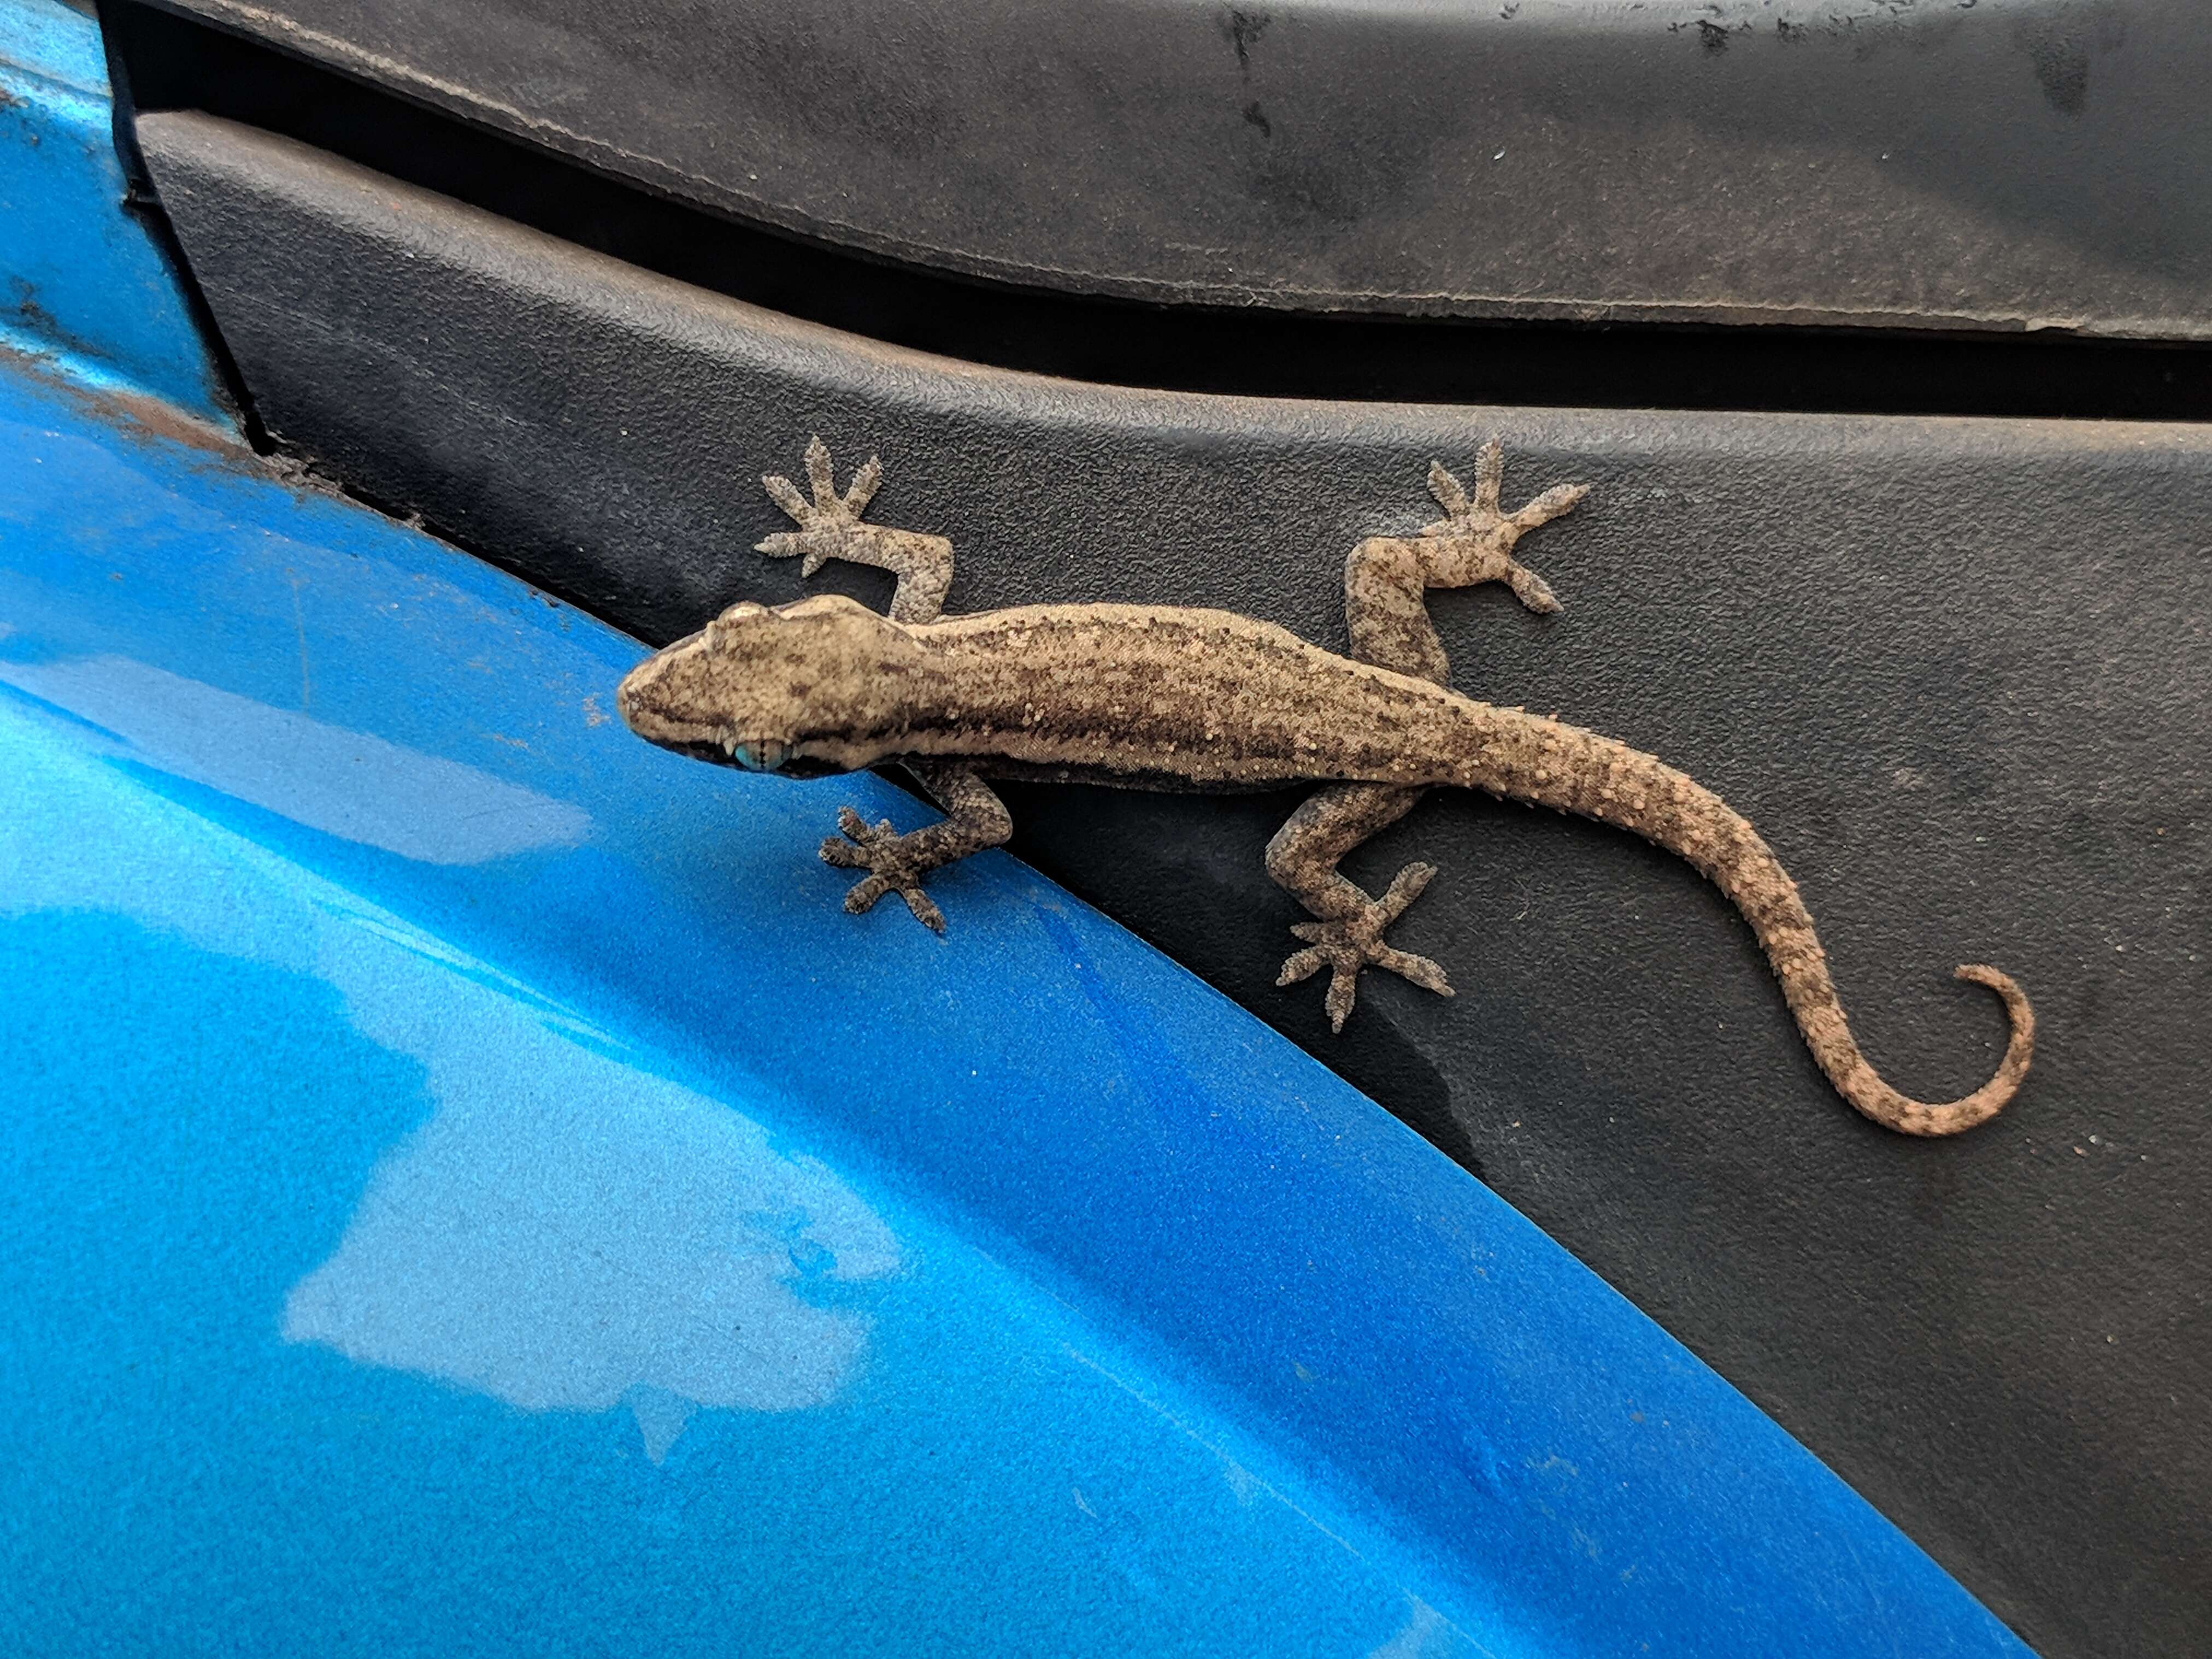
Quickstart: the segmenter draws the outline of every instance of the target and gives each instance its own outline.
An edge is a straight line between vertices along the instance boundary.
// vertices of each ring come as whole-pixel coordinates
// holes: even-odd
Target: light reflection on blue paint
[[[1478,1651],[1460,1632],[1455,1631],[1442,1615],[1425,1603],[1413,1599],[1409,1607],[1406,1625],[1395,1635],[1373,1650],[1368,1659],[1447,1659],[1448,1656],[1471,1655]]]
[[[803,1299],[812,1284],[877,1279],[896,1272],[899,1248],[882,1220],[817,1161],[777,1153],[761,1126],[680,1085],[639,1074],[529,1022],[466,1011],[467,1043],[481,1043],[495,1021],[512,1030],[511,1072],[447,1071],[429,1055],[438,1114],[383,1161],[335,1254],[294,1287],[283,1312],[286,1340],[321,1343],[356,1360],[443,1378],[529,1410],[605,1411],[627,1400],[658,1462],[696,1407],[783,1412],[832,1400],[866,1358],[869,1316]]]
[[[99,777],[82,752],[70,761],[80,787],[41,792],[34,809],[0,816],[0,855],[13,871],[9,908],[92,908],[176,930],[204,948],[313,974],[337,988],[357,1030],[423,1066],[437,1112],[383,1160],[335,1253],[292,1289],[281,1314],[287,1341],[322,1344],[357,1361],[440,1377],[529,1410],[606,1411],[627,1401],[657,1462],[698,1407],[787,1411],[831,1400],[864,1359],[869,1321],[865,1312],[816,1305],[802,1294],[810,1285],[880,1279],[898,1270],[899,1246],[877,1213],[817,1159],[776,1152],[762,1126],[699,1093],[620,1060],[622,1045],[425,933],[323,881],[295,874],[238,904],[239,864],[273,875],[278,862],[240,842],[226,873],[194,852],[179,807],[145,804],[131,843],[163,851],[153,864],[76,859],[70,828],[110,817],[130,793]],[[210,708],[232,741],[270,710],[174,677],[110,661],[72,678],[68,669],[0,667],[80,714],[135,737],[149,731],[169,758],[193,752]],[[0,765],[53,775],[58,758],[36,742],[37,714],[17,712],[15,742],[0,710]]]
[[[371,734],[351,731],[120,657],[100,656],[57,662],[0,661],[0,683],[15,687],[113,735],[119,754],[328,834],[432,864],[473,864],[536,848],[578,845],[588,836],[592,821],[581,808],[498,780],[474,767],[415,751]]]

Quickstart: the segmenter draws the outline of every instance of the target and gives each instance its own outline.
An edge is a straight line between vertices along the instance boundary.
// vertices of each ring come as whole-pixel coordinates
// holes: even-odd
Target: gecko
[[[1560,720],[1475,700],[1450,689],[1446,653],[1427,611],[1426,591],[1500,581],[1533,613],[1561,609],[1549,585],[1514,555],[1522,537],[1573,509],[1588,487],[1559,485],[1511,512],[1502,511],[1503,447],[1493,439],[1479,451],[1473,495],[1438,461],[1427,483],[1444,516],[1409,535],[1369,536],[1352,547],[1344,569],[1350,656],[1329,652],[1281,628],[1224,610],[1120,604],[1038,605],[946,616],[954,550],[949,538],[865,520],[883,471],[872,457],[839,492],[829,451],[817,435],[805,452],[811,498],[783,476],[763,476],[768,494],[797,526],[756,544],[767,556],[799,558],[807,577],[834,558],[888,570],[896,583],[886,615],[828,593],[774,607],[743,601],[635,666],[618,685],[618,711],[634,733],[673,751],[756,772],[811,777],[896,764],[911,774],[945,816],[903,835],[846,806],[819,854],[829,865],[865,872],[843,902],[856,915],[896,893],[919,921],[942,934],[945,919],[923,887],[929,872],[1010,839],[1013,823],[990,780],[1048,780],[1166,791],[1261,790],[1317,784],[1266,848],[1267,873],[1309,912],[1277,982],[1287,986],[1330,970],[1324,1010],[1338,1032],[1353,1010],[1361,972],[1379,967],[1443,997],[1454,994],[1439,963],[1389,945],[1384,936],[1436,875],[1427,862],[1407,863],[1376,897],[1340,873],[1338,863],[1364,841],[1404,817],[1428,788],[1452,786],[1590,818],[1632,833],[1689,862],[1729,900],[1759,939],[1810,1054],[1839,1095],[1875,1124],[1917,1137],[1956,1134],[2000,1112],[2022,1083],[2033,1055],[2034,1013],[2015,980],[1988,964],[1962,964],[1954,975],[1996,992],[2010,1024],[2007,1047],[1990,1079],[1960,1099],[1929,1104],[1905,1096],[1881,1078],[1852,1036],[1807,908],[1776,854],[1747,819],[1681,771],[1624,743]]]

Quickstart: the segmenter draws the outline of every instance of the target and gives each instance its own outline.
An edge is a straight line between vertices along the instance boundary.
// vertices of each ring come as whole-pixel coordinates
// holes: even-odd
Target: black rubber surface
[[[1349,312],[1297,313],[1256,306],[1161,306],[1073,292],[987,283],[795,236],[655,192],[236,33],[143,5],[109,0],[101,12],[118,80],[138,110],[191,109],[274,132],[647,269],[791,315],[976,362],[1120,385],[1257,395],[1584,406],[1753,409],[2143,419],[2212,419],[2212,343],[2144,342],[2047,331],[1953,333],[1893,329],[1411,318]]]
[[[2198,0],[1497,0],[1462,6],[1106,0],[1046,9],[1025,0],[755,0],[743,5],[587,0],[168,0],[165,3],[674,195],[834,242],[923,264],[1075,291],[1273,306],[1482,315],[2038,328],[2165,337],[2212,337],[2212,40]]]
[[[1423,1129],[1746,1390],[2050,1656],[2202,1652],[2212,1640],[2212,1245],[2206,988],[2212,977],[2212,429],[2188,426],[1389,406],[1139,392],[988,370],[875,345],[648,274],[243,128],[176,113],[143,118],[137,136],[180,240],[268,428],[341,479],[658,641],[737,598],[793,598],[797,573],[746,550],[780,520],[757,477],[794,469],[812,432],[848,466],[879,451],[887,475],[873,516],[955,538],[957,610],[1049,598],[1221,604],[1341,646],[1340,565],[1356,538],[1432,517],[1421,481],[1432,456],[1465,470],[1485,437],[1505,441],[1508,504],[1571,479],[1594,486],[1583,506],[1522,546],[1569,608],[1540,621],[1492,590],[1435,599],[1462,689],[1569,716],[1675,762],[1754,818],[1803,885],[1869,1054],[1900,1087],[1942,1098],[1981,1080],[2002,1040],[1995,1002],[1947,978],[1957,961],[1989,960],[2020,975],[2043,1022],[2035,1073],[2012,1111],[1956,1142],[1912,1143],[1857,1120],[1813,1068],[1745,927],[1687,867],[1614,831],[1462,796],[1437,796],[1352,865],[1371,887],[1413,856],[1443,868],[1395,939],[1444,963],[1461,993],[1448,1002],[1375,975],[1345,1037],[1328,1036],[1316,987],[1273,988],[1297,910],[1264,878],[1259,850],[1291,802],[1012,791],[1021,854],[1167,949]],[[820,581],[881,599],[870,574],[836,570]]]

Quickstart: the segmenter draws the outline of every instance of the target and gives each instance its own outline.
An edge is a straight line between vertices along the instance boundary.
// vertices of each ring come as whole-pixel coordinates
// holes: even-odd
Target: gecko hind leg
[[[1378,900],[1338,872],[1337,862],[1361,842],[1404,816],[1420,798],[1421,790],[1356,782],[1320,789],[1297,809],[1270,842],[1266,855],[1269,877],[1303,903],[1316,920],[1292,926],[1291,933],[1307,945],[1285,959],[1277,981],[1281,987],[1301,981],[1328,966],[1332,977],[1324,1004],[1333,1030],[1340,1032],[1355,1004],[1359,973],[1367,967],[1381,967],[1441,996],[1454,994],[1442,967],[1431,959],[1392,948],[1382,938],[1435,876],[1435,866],[1418,862],[1403,866]]]
[[[1428,488],[1447,515],[1410,536],[1374,536],[1359,542],[1348,556],[1345,574],[1346,618],[1354,655],[1361,660],[1443,684],[1449,683],[1449,661],[1427,608],[1427,589],[1464,588],[1494,581],[1505,585],[1526,609],[1540,615],[1558,612],[1562,605],[1542,578],[1513,556],[1522,536],[1571,510],[1587,492],[1581,484],[1553,488],[1509,514],[1499,509],[1504,462],[1501,447],[1493,440],[1480,450],[1474,496],[1442,463],[1431,463]]]
[[[1345,572],[1346,617],[1355,658],[1396,672],[1448,684],[1449,661],[1426,608],[1426,590],[1503,581],[1532,612],[1556,612],[1560,605],[1543,579],[1511,556],[1522,536],[1571,510],[1587,492],[1584,485],[1556,486],[1509,514],[1502,510],[1503,450],[1494,439],[1480,450],[1474,495],[1439,462],[1431,464],[1428,487],[1446,516],[1411,535],[1364,538],[1348,556]],[[1340,1031],[1355,1003],[1358,973],[1367,966],[1382,967],[1437,994],[1452,995],[1443,969],[1432,960],[1388,947],[1381,937],[1432,878],[1434,867],[1415,863],[1402,869],[1378,901],[1337,872],[1338,861],[1366,838],[1406,815],[1422,791],[1372,784],[1345,784],[1318,791],[1286,822],[1267,848],[1267,869],[1277,884],[1299,899],[1316,920],[1292,928],[1309,945],[1285,960],[1278,984],[1297,983],[1328,966],[1333,975],[1325,1005],[1334,1029]]]
[[[923,890],[923,881],[932,871],[1004,842],[1012,836],[1012,819],[994,791],[965,766],[911,763],[907,767],[948,815],[942,821],[912,832],[898,834],[887,818],[872,826],[852,807],[841,807],[837,818],[842,835],[826,837],[818,852],[823,863],[870,872],[845,895],[844,908],[852,915],[864,914],[888,893],[897,893],[917,921],[940,935],[947,927],[942,911]]]

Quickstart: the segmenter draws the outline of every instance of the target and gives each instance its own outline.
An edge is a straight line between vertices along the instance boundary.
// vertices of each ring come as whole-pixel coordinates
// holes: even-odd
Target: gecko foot
[[[790,480],[779,475],[763,475],[762,482],[770,497],[799,528],[771,534],[756,544],[756,550],[776,558],[802,557],[801,576],[810,577],[833,558],[890,570],[898,583],[889,613],[895,621],[925,623],[939,617],[953,573],[952,544],[947,538],[864,522],[862,517],[882,482],[882,465],[872,456],[857,469],[843,493],[837,491],[830,454],[818,435],[811,438],[805,455],[812,501]]]
[[[1557,613],[1562,605],[1543,578],[1510,556],[1521,536],[1571,510],[1589,491],[1586,484],[1555,486],[1510,513],[1502,511],[1503,447],[1493,438],[1479,451],[1475,490],[1471,499],[1458,477],[1437,462],[1431,462],[1428,488],[1447,516],[1419,530],[1419,538],[1459,544],[1472,551],[1472,560],[1458,569],[1438,568],[1428,577],[1433,586],[1470,586],[1480,580],[1504,580],[1527,610],[1540,614]]]
[[[881,465],[874,456],[856,471],[847,490],[841,494],[836,488],[829,450],[817,435],[811,440],[805,457],[813,496],[811,502],[787,477],[764,474],[762,481],[769,495],[799,527],[798,531],[775,533],[757,544],[756,550],[778,558],[804,555],[803,574],[811,576],[829,558],[836,556],[843,542],[874,529],[862,525],[862,515],[881,482]]]
[[[936,933],[945,933],[946,923],[941,910],[921,889],[923,877],[934,864],[918,858],[908,844],[914,837],[897,833],[887,818],[871,826],[851,807],[842,807],[837,816],[842,836],[825,838],[818,852],[823,862],[840,867],[868,870],[871,873],[848,890],[842,906],[851,915],[865,914],[885,894],[897,892],[916,920]]]
[[[1358,975],[1364,968],[1375,965],[1395,972],[1418,986],[1447,997],[1454,994],[1441,966],[1431,959],[1390,948],[1381,937],[1426,886],[1436,872],[1434,866],[1416,862],[1401,869],[1381,899],[1369,901],[1351,915],[1293,925],[1291,933],[1309,945],[1285,959],[1276,983],[1282,987],[1304,981],[1327,965],[1333,973],[1324,1004],[1334,1031],[1340,1032],[1355,1003]]]

